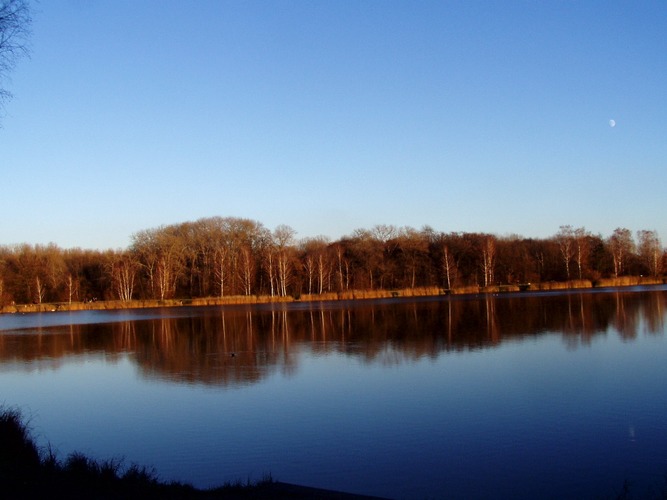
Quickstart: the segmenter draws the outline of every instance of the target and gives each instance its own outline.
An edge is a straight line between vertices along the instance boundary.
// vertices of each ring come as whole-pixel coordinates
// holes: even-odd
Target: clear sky
[[[608,237],[616,227],[656,230],[667,244],[667,3],[660,1],[418,1],[314,0],[294,1],[46,0],[35,4],[31,58],[22,60],[5,86],[15,97],[5,105],[0,127],[0,244],[32,243],[99,249],[128,247],[133,232],[215,215],[253,218],[271,229],[280,224],[292,225],[299,237],[325,235],[333,239],[376,224],[421,227],[428,224],[438,231],[472,231],[546,238],[568,223]]]

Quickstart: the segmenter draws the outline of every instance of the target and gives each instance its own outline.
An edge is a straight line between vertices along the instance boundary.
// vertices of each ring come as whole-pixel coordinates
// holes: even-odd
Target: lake
[[[186,481],[199,487],[213,487],[229,481],[259,480],[269,474],[278,481],[391,498],[614,498],[627,480],[634,495],[654,494],[666,487],[667,459],[667,286],[643,288],[340,302],[8,315],[0,315],[0,403],[23,410],[41,446],[51,445],[61,458],[76,450],[99,459],[124,457],[126,463],[153,466],[161,479]]]

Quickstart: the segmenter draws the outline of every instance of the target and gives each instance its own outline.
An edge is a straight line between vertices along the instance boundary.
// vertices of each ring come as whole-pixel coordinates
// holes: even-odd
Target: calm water
[[[0,315],[0,403],[21,408],[29,417],[41,444],[50,443],[62,457],[75,450],[101,459],[124,457],[126,462],[153,466],[162,479],[179,479],[204,488],[239,479],[261,479],[266,473],[281,481],[394,498],[515,498],[614,497],[627,479],[640,496],[664,488],[667,469],[667,345],[666,337],[667,288],[432,299],[246,307]]]

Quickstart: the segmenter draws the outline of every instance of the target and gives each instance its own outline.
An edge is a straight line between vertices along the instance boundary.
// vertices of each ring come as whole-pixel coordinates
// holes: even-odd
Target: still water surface
[[[260,479],[268,473],[280,481],[393,498],[565,498],[615,497],[627,479],[638,496],[663,489],[667,470],[667,348],[666,334],[667,287],[599,291],[265,306],[36,314],[0,316],[0,403],[21,408],[28,416],[42,446],[48,442],[63,457],[76,450],[100,459],[124,457],[126,462],[153,466],[163,480],[184,480],[202,488],[237,480]]]

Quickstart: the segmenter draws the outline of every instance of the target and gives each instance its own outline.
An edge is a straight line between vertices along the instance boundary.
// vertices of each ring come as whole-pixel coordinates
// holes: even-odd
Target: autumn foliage
[[[53,244],[44,246],[26,244],[0,247],[0,305],[58,303],[73,304],[94,301],[165,301],[177,299],[198,303],[234,297],[253,301],[260,295],[275,300],[287,298],[390,296],[398,289],[402,294],[453,293],[469,290],[533,288],[550,289],[565,283],[569,286],[609,283],[611,279],[637,282],[639,276],[662,279],[666,259],[665,252],[656,231],[638,230],[636,242],[630,229],[619,228],[607,238],[592,234],[584,229],[563,225],[553,237],[541,239],[478,233],[444,233],[425,227],[420,230],[383,225],[358,230],[334,242],[324,237],[298,240],[292,227],[282,225],[271,231],[255,220],[214,217],[140,231],[134,235],[129,248],[105,251],[61,248]]]

